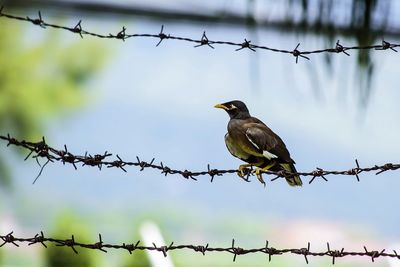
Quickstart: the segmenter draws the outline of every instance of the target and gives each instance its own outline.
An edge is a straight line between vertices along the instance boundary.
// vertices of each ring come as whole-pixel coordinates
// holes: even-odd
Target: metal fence
[[[26,160],[31,157],[36,159],[40,167],[40,171],[34,182],[41,175],[44,168],[48,163],[60,162],[64,164],[71,164],[76,170],[79,165],[97,167],[100,171],[103,166],[110,168],[118,168],[125,172],[128,166],[133,166],[137,167],[142,171],[147,168],[159,170],[163,175],[176,174],[186,179],[196,180],[200,176],[209,176],[211,183],[216,176],[220,176],[227,174],[237,173],[238,169],[232,169],[224,170],[211,168],[208,163],[207,170],[201,171],[181,170],[172,168],[167,166],[161,162],[157,165],[154,158],[150,161],[144,161],[137,157],[135,161],[125,161],[117,154],[113,160],[109,159],[113,154],[106,151],[101,154],[91,154],[87,152],[83,155],[77,155],[70,152],[65,144],[63,149],[59,150],[52,147],[47,144],[44,137],[38,142],[33,142],[22,140],[18,140],[8,135],[6,136],[0,135],[0,140],[7,141],[7,146],[12,145],[21,147],[29,151],[25,159]],[[358,160],[355,160],[355,167],[347,170],[325,170],[320,168],[307,172],[299,172],[293,173],[285,170],[277,171],[262,171],[262,173],[269,174],[275,176],[270,180],[274,181],[280,178],[289,178],[298,175],[311,177],[309,181],[310,184],[315,181],[315,178],[319,177],[328,182],[327,175],[344,175],[356,177],[357,181],[360,181],[360,174],[366,172],[373,172],[378,175],[384,172],[397,170],[400,169],[400,164],[390,163],[368,167],[360,167]],[[248,182],[250,177],[255,174],[247,168],[246,175],[243,179]],[[39,157],[47,160],[43,165],[38,162]]]
[[[1,247],[7,244],[13,245],[17,247],[22,243],[27,243],[28,245],[41,244],[46,248],[48,248],[47,244],[51,243],[56,246],[65,247],[70,247],[74,252],[78,254],[78,248],[97,250],[107,253],[107,249],[124,250],[131,254],[135,251],[156,251],[162,253],[166,258],[169,251],[182,250],[189,250],[193,252],[197,252],[205,255],[210,252],[227,253],[233,255],[233,262],[239,255],[252,254],[257,253],[266,255],[271,262],[272,256],[291,254],[303,256],[307,264],[309,263],[308,257],[331,257],[334,266],[336,259],[350,256],[365,257],[369,257],[373,263],[377,257],[385,257],[400,259],[400,255],[398,255],[396,250],[389,252],[385,252],[385,249],[379,250],[368,250],[366,246],[363,246],[363,250],[359,251],[347,251],[343,248],[339,249],[331,249],[329,242],[327,244],[327,249],[323,251],[312,251],[309,241],[305,248],[275,248],[270,246],[267,240],[264,246],[257,248],[245,248],[235,245],[235,240],[233,239],[230,246],[224,247],[213,247],[208,244],[204,245],[177,245],[173,242],[166,246],[165,245],[159,246],[153,242],[153,246],[145,246],[141,245],[139,240],[133,243],[111,244],[103,242],[101,234],[99,234],[99,240],[93,243],[85,243],[76,241],[74,235],[67,239],[61,239],[46,237],[43,232],[32,237],[15,237],[12,232],[6,235],[0,235],[0,239],[4,241],[0,246]]]
[[[69,31],[73,33],[78,34],[83,38],[84,35],[88,35],[99,38],[108,39],[116,39],[124,41],[128,39],[139,38],[151,38],[158,39],[156,46],[160,45],[163,40],[173,40],[186,42],[194,44],[194,47],[208,46],[214,50],[215,46],[222,45],[231,46],[235,47],[235,51],[246,49],[256,52],[258,50],[268,51],[278,53],[288,54],[294,56],[297,64],[300,57],[309,60],[308,55],[325,53],[336,54],[342,53],[350,57],[349,51],[354,50],[391,50],[397,53],[396,47],[400,47],[400,44],[391,43],[383,39],[381,44],[362,46],[346,46],[337,41],[334,47],[326,48],[315,50],[299,50],[300,43],[293,45],[294,49],[290,50],[286,49],[274,48],[263,45],[253,44],[251,41],[244,38],[244,41],[239,42],[219,40],[213,40],[208,37],[204,31],[200,38],[195,38],[185,37],[167,33],[164,32],[164,26],[161,26],[160,32],[156,33],[127,33],[127,29],[124,25],[118,32],[109,34],[92,32],[84,29],[82,25],[82,20],[73,26],[60,25],[46,22],[42,17],[40,10],[37,18],[23,17],[10,14],[3,12],[4,7],[0,7],[0,17],[32,23],[43,28],[47,27],[56,29]]]

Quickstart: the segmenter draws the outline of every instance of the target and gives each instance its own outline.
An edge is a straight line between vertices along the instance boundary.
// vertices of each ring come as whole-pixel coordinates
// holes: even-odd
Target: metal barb
[[[91,246],[93,249],[97,249],[106,253],[108,252],[104,249],[103,248],[103,243],[101,234],[99,232],[99,241],[95,243]]]
[[[17,240],[13,235],[13,231],[7,234],[8,235],[2,236],[0,237],[3,241],[4,243],[0,245],[0,247],[4,246],[5,244],[10,243],[16,246],[16,247],[20,247],[19,246],[16,242]]]
[[[388,42],[384,40],[382,40],[382,44],[381,47],[378,47],[374,49],[377,50],[385,50],[390,49],[395,52],[399,52],[393,48],[391,43]]]
[[[35,184],[38,179],[41,175],[45,167],[50,161],[50,160],[49,158],[43,166],[42,165],[39,173],[40,174],[38,174],[32,183],[33,184]]]
[[[117,33],[116,38],[118,39],[122,39],[120,40],[125,41],[126,37],[127,39],[126,35],[126,31],[125,33],[126,29],[124,25],[121,31]]]
[[[197,252],[201,252],[203,255],[204,256],[205,256],[205,252],[207,251],[209,245],[207,242],[206,246],[199,245],[197,246],[193,246],[193,250]]]
[[[320,168],[317,167],[316,170],[313,171],[313,176],[311,180],[309,181],[309,185],[310,184],[314,181],[316,177],[320,177],[326,181],[326,182],[328,181],[326,177],[324,175],[324,170]]]
[[[243,50],[241,49],[247,48],[253,51],[254,52],[256,52],[256,50],[255,50],[253,45],[251,45],[251,41],[249,41],[246,39],[244,39],[245,41],[239,45],[242,46],[234,51],[236,51]]]
[[[77,33],[79,34],[81,38],[83,38],[82,31],[81,22],[82,22],[80,19],[79,22],[73,27],[75,28],[70,29],[72,32]]]
[[[158,35],[158,36],[160,39],[158,43],[157,42],[156,47],[158,47],[164,39],[169,38],[169,34],[167,37],[167,35],[163,33],[164,27],[164,25],[161,25],[161,29],[159,34]]]
[[[198,45],[193,46],[195,47],[195,48],[206,45],[213,49],[215,48],[211,45],[209,40],[206,35],[206,32],[204,31],[200,41],[200,44]]]
[[[350,56],[350,54],[346,52],[346,50],[343,45],[342,46],[339,42],[339,40],[337,40],[335,48],[335,52],[340,53],[342,52],[343,53],[348,56]]]
[[[38,243],[40,243],[46,248],[47,248],[46,244],[43,242],[46,241],[44,236],[43,231],[41,231],[39,236],[39,234],[37,234],[33,237],[31,242],[27,244],[29,245],[28,246]]]
[[[395,254],[394,258],[395,257],[398,259],[400,259],[400,256],[398,255],[396,250],[393,250],[394,255]]]
[[[32,19],[28,17],[27,16],[27,20],[33,23],[34,24],[39,26],[43,28],[47,28],[45,26],[45,24],[42,18],[41,13],[42,12],[38,11],[38,18],[36,19]]]
[[[309,60],[311,59],[306,56],[302,54],[305,53],[300,51],[299,52],[298,48],[300,45],[300,43],[298,43],[294,50],[291,52],[292,54],[296,59],[296,65],[298,62],[298,58],[300,57],[304,58],[308,60]]]
[[[360,182],[360,179],[358,175],[361,171],[361,169],[359,163],[357,159],[355,159],[355,161],[357,168],[355,169],[351,169],[354,170],[354,174],[356,177],[358,182]]]
[[[57,240],[57,242],[56,246],[66,246],[71,247],[72,250],[77,254],[78,254],[78,251],[74,248],[75,244],[76,244],[74,239],[74,235],[72,235],[71,239],[59,240]]]

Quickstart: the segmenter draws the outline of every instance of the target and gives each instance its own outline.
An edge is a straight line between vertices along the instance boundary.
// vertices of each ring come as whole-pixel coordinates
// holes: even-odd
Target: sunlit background
[[[345,170],[355,167],[355,158],[364,167],[399,161],[400,154],[399,55],[393,51],[360,50],[342,54],[312,54],[309,61],[301,57],[296,65],[293,55],[246,49],[235,51],[237,47],[217,45],[194,48],[192,43],[165,39],[157,48],[158,39],[136,38],[125,40],[106,40],[53,29],[43,29],[32,24],[0,17],[0,134],[35,141],[45,136],[49,145],[62,149],[65,143],[70,152],[77,154],[101,154],[107,151],[129,161],[154,159],[176,169],[199,171],[207,170],[207,164],[219,169],[235,169],[242,163],[230,155],[223,143],[228,117],[225,112],[212,108],[215,104],[235,99],[244,100],[253,115],[261,119],[283,138],[300,171],[310,171],[318,167],[330,170]],[[303,188],[291,188],[281,179],[271,182],[268,175],[265,189],[253,176],[249,184],[233,174],[216,177],[212,184],[206,175],[195,181],[172,175],[165,177],[156,170],[127,167],[127,173],[115,169],[65,166],[60,163],[48,164],[36,183],[31,184],[41,169],[34,159],[24,160],[26,152],[0,142],[0,235],[14,231],[15,236],[30,237],[41,231],[51,237],[70,238],[72,233],[77,241],[95,242],[100,232],[105,242],[123,244],[149,240],[170,243],[229,247],[233,237],[237,245],[247,248],[260,248],[268,241],[275,248],[303,248],[310,242],[312,251],[326,251],[326,241],[335,249],[363,251],[363,246],[376,250],[400,250],[400,220],[397,201],[400,184],[398,172],[361,174],[359,183],[353,176],[328,176],[329,182],[319,179],[309,185],[310,177],[303,177]],[[3,12],[35,18],[39,9],[45,22],[71,26],[82,20],[83,29],[104,34],[117,34],[125,25],[127,33],[143,33],[158,34],[163,24],[165,34],[200,39],[204,30],[210,40],[242,42],[245,38],[253,43],[291,51],[300,42],[299,50],[312,50],[333,47],[337,41],[346,46],[363,46],[381,43],[383,38],[392,43],[400,43],[400,2],[387,0],[295,1],[240,0],[232,1],[98,1],[12,1],[1,1]],[[185,250],[169,253],[168,260],[160,264],[144,252],[111,251],[106,252],[81,250],[76,256],[70,248],[32,246],[7,244],[0,249],[0,266],[266,266],[305,266],[304,257],[295,255],[275,256],[269,264],[267,255],[250,254],[238,257],[233,264],[232,255],[219,253],[200,254]],[[337,266],[364,266],[371,263],[371,258],[346,257],[335,261]],[[331,258],[309,258],[311,266],[331,265]],[[398,266],[380,257],[372,266]]]

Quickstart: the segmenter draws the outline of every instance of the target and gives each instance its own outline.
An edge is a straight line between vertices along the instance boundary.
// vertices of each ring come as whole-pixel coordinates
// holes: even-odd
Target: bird
[[[238,158],[248,163],[239,165],[238,174],[242,179],[245,175],[246,168],[256,166],[255,173],[259,181],[265,186],[265,182],[262,177],[262,172],[267,170],[276,171],[284,170],[293,173],[297,173],[295,166],[295,162],[290,156],[285,144],[282,139],[260,120],[251,116],[247,107],[242,101],[235,100],[213,106],[225,110],[228,114],[230,118],[227,128],[228,132],[225,135],[225,143],[228,150],[234,157]],[[300,175],[296,175],[285,177],[290,186],[302,186],[302,181]]]

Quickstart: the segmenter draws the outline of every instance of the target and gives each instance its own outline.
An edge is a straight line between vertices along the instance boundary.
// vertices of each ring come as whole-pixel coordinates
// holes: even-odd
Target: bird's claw
[[[251,169],[247,168],[249,165],[245,164],[244,165],[240,165],[238,171],[237,170],[237,175],[246,181],[249,181],[248,177],[251,172]]]
[[[264,169],[260,168],[258,168],[253,172],[255,173],[257,178],[264,186],[265,188],[266,184],[263,178],[262,177],[262,170]]]
[[[261,168],[256,168],[255,170],[251,168],[247,168],[253,166],[249,164],[242,164],[244,165],[240,165],[237,172],[237,175],[246,181],[249,182],[249,178],[248,178],[250,174],[254,174],[256,175],[258,180],[264,185],[265,188],[266,184],[262,177],[262,173],[263,169]]]

